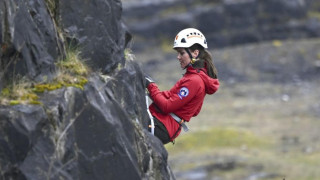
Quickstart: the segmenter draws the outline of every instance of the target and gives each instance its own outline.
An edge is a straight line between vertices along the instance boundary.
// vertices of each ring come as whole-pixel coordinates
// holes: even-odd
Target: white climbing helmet
[[[206,39],[204,35],[198,30],[194,28],[188,28],[179,32],[175,38],[173,48],[177,48],[179,47],[184,48],[188,48],[197,43],[201,45],[202,47],[207,48],[208,48]]]

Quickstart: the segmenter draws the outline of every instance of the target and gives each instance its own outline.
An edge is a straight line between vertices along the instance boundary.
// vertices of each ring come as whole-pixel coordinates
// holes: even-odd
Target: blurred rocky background
[[[258,180],[295,179],[299,180],[320,179],[318,168],[320,164],[320,137],[318,131],[320,123],[320,79],[320,2],[316,0],[167,0],[160,1],[136,0],[123,0],[124,22],[134,38],[129,45],[142,69],[153,77],[159,83],[161,90],[169,90],[184,72],[180,68],[176,58],[176,54],[172,48],[173,40],[177,33],[184,28],[191,27],[197,28],[204,33],[208,41],[209,49],[213,56],[214,62],[217,67],[222,85],[218,92],[212,96],[207,96],[201,113],[189,123],[191,130],[187,133],[180,135],[175,144],[166,145],[169,155],[169,163],[177,179],[189,180],[202,179],[227,180]]]

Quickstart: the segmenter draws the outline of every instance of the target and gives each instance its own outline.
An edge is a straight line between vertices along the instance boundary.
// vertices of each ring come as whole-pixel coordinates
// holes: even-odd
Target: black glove
[[[149,76],[145,74],[145,76],[146,84],[145,84],[147,88],[150,83],[155,83],[155,81]]]

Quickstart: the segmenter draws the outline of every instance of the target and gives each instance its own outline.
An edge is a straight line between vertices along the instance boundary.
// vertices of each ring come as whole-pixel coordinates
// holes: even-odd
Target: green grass
[[[320,12],[316,11],[309,11],[308,13],[308,17],[312,18],[316,18],[316,19],[320,20]]]
[[[258,137],[251,132],[246,130],[241,130],[233,128],[216,127],[209,129],[205,130],[201,130],[189,133],[186,133],[177,139],[176,143],[173,147],[170,143],[166,146],[169,151],[173,153],[184,151],[193,151],[191,150],[200,151],[207,151],[213,148],[246,148],[261,147],[265,147],[272,142],[262,137]]]
[[[56,64],[60,69],[59,68],[62,77],[64,73],[65,74],[70,74],[76,76],[84,76],[88,75],[89,71],[90,71],[88,67],[85,63],[85,60],[81,58],[80,53],[82,52],[76,48],[69,48],[66,53],[66,58],[59,60]]]
[[[0,94],[0,104],[7,105],[27,104],[40,104],[42,103],[38,101],[39,98],[36,93],[33,92],[31,86],[32,88],[32,84],[25,78],[14,78],[14,80],[8,85],[4,88],[2,90]]]
[[[66,57],[60,60],[56,63],[56,67],[58,67],[58,72],[56,76],[53,80],[45,80],[44,82],[40,83],[31,82],[31,81],[24,77],[17,77],[13,78],[12,83],[3,88],[0,94],[0,104],[7,105],[29,104],[38,105],[42,104],[39,100],[38,94],[46,91],[50,91],[58,89],[65,87],[75,87],[83,90],[85,84],[88,82],[87,77],[90,72],[89,67],[85,64],[84,60],[80,56],[80,51],[76,48],[69,48],[66,53]]]
[[[54,89],[55,87],[58,88],[69,86],[77,87],[78,88],[83,89],[83,87],[87,82],[87,77],[88,75],[91,71],[89,67],[85,64],[85,60],[81,58],[79,49],[75,48],[69,48],[66,54],[66,58],[58,61],[55,65],[59,68],[59,72],[57,76],[54,80],[52,84]],[[44,87],[46,87],[46,84],[44,84]],[[51,90],[49,89],[51,88],[47,89],[45,90]]]

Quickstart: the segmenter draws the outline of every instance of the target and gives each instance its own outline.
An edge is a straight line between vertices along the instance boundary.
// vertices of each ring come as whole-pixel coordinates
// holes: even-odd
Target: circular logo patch
[[[182,99],[184,97],[188,96],[189,92],[189,90],[185,87],[184,87],[180,89],[179,93],[179,97]]]

